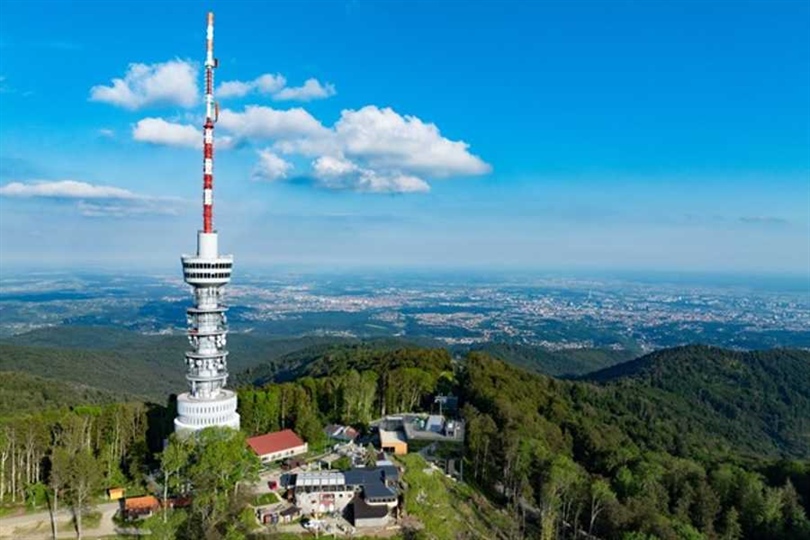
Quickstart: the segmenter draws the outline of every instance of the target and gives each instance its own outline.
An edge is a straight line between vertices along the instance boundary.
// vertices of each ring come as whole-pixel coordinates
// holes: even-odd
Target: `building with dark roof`
[[[382,520],[384,516],[386,521],[390,510],[396,507],[398,502],[398,492],[399,470],[391,464],[379,467],[353,469],[345,472],[329,471],[306,472],[295,475],[292,486],[296,504],[304,514],[323,513],[348,513],[347,509],[355,500],[360,499],[363,505],[376,508],[375,519]]]
[[[389,508],[384,505],[368,504],[361,495],[356,495],[352,501],[351,507],[351,520],[355,527],[359,528],[370,527],[383,527],[387,525],[389,520]]]

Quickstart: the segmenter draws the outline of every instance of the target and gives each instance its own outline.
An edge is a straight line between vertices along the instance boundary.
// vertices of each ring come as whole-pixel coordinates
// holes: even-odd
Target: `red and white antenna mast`
[[[207,18],[207,50],[205,64],[205,98],[206,116],[204,126],[203,200],[203,233],[213,233],[213,158],[214,148],[213,135],[214,125],[217,119],[218,115],[213,93],[214,81],[213,70],[217,67],[218,63],[213,54],[214,22],[214,12],[209,12]]]

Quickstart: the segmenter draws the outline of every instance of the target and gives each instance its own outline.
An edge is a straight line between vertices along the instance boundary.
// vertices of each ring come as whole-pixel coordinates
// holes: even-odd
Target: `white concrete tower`
[[[190,391],[179,395],[177,401],[177,417],[174,421],[176,433],[190,432],[213,426],[239,428],[240,418],[237,412],[237,397],[233,391],[225,389],[228,377],[226,344],[227,332],[226,308],[220,303],[223,287],[230,282],[233,262],[232,255],[219,255],[217,233],[213,228],[213,132],[217,114],[213,94],[213,70],[218,65],[213,56],[213,13],[208,13],[207,52],[205,64],[205,95],[206,117],[204,125],[203,200],[203,229],[198,231],[196,255],[185,255],[181,257],[185,281],[194,288],[195,305],[187,310],[188,338],[192,350],[185,352],[187,375]]]

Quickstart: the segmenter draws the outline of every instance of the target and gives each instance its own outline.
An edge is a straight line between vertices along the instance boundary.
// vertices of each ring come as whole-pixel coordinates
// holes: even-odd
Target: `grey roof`
[[[385,465],[383,466],[368,468],[358,468],[349,470],[342,473],[345,479],[345,483],[349,485],[363,485],[375,483],[380,483],[388,481],[399,481],[399,471],[394,465]]]
[[[295,487],[304,486],[343,485],[347,483],[346,479],[343,473],[336,471],[314,471],[312,472],[304,472],[296,474],[295,483]]]
[[[396,494],[389,488],[379,481],[374,483],[366,484],[363,489],[364,495],[366,499],[372,499],[396,497]]]
[[[385,481],[399,481],[399,469],[392,465],[382,465],[378,468],[381,469],[384,476]]]

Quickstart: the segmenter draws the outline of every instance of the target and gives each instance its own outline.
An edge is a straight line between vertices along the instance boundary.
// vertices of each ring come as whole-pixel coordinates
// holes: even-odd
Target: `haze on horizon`
[[[307,2],[285,3],[211,2],[208,6],[139,2],[7,2],[0,21],[0,267],[173,267],[181,252],[192,252],[201,217],[201,72],[206,8],[216,12],[217,97],[222,110],[216,132],[215,221],[223,251],[235,254],[237,266],[280,264],[330,266],[565,268],[810,274],[810,2],[638,3],[582,2],[469,3]]]

